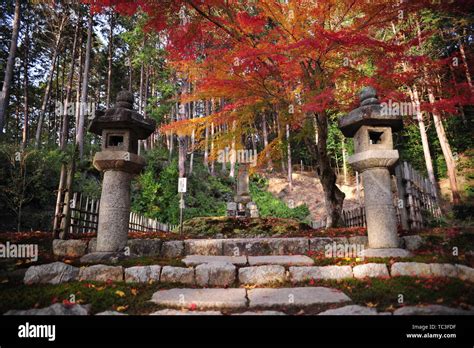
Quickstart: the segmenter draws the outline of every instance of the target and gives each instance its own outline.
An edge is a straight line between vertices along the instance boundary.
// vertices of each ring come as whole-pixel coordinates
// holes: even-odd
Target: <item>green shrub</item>
[[[161,149],[157,149],[147,153],[147,166],[144,172],[134,181],[132,197],[132,210],[165,223],[179,224],[179,204],[180,196],[177,191],[179,173],[177,159],[168,160],[166,152]],[[213,216],[221,216],[226,214],[226,202],[232,199],[233,191],[232,187],[233,181],[228,179],[210,175],[202,162],[202,158],[195,156],[193,172],[188,178],[187,191],[184,196],[185,200],[184,220],[190,219],[194,217]]]
[[[309,216],[310,212],[308,208],[305,204],[290,209],[283,201],[275,197],[269,192],[267,191],[268,187],[268,181],[264,178],[255,174],[251,179],[250,186],[250,191],[252,199],[256,204],[258,208],[261,217],[268,217],[268,216],[280,218],[295,219],[300,221],[304,221]]]

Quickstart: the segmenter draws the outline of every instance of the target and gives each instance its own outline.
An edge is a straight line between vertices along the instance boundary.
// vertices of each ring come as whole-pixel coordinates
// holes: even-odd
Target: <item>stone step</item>
[[[284,256],[249,256],[248,259],[249,266],[270,265],[295,266],[309,266],[314,265],[314,260],[307,256],[303,255],[288,255]]]
[[[90,314],[91,305],[89,304],[84,305],[76,304],[72,306],[66,306],[61,303],[56,303],[47,307],[41,308],[35,308],[24,310],[10,310],[3,314],[6,315],[16,315],[14,316],[25,315],[29,316],[36,315],[86,315]]]
[[[297,266],[310,266],[314,265],[314,260],[307,256],[303,255],[283,255],[261,256],[218,256],[196,255],[188,255],[181,261],[187,266],[194,266],[206,263],[221,262],[226,262],[231,263],[237,266],[244,266],[248,264],[251,266],[268,265]]]
[[[335,289],[322,287],[300,287],[298,288],[256,288],[248,291],[249,304],[249,308],[253,309],[294,308],[318,307],[335,304],[343,304],[350,303],[351,299],[341,291]]]
[[[226,262],[231,263],[235,265],[242,266],[246,265],[248,261],[246,256],[217,256],[195,255],[188,255],[181,261],[187,266],[194,266],[206,263],[221,262]]]
[[[286,313],[279,311],[267,310],[264,310],[260,311],[247,311],[240,313],[235,313],[231,315],[244,316],[261,316],[259,315],[273,316],[277,315],[279,316],[286,315]]]
[[[349,306],[345,306],[334,309],[330,309],[320,313],[317,315],[380,315],[375,308],[371,308],[358,305],[347,305]],[[387,314],[392,314],[388,312]]]
[[[151,301],[159,305],[171,308],[190,308],[198,310],[217,309],[243,309],[247,308],[246,290],[240,288],[224,289],[220,288],[212,289],[196,289],[184,288],[180,289],[176,288],[174,289],[157,291],[153,295]]]
[[[180,316],[184,316],[189,315],[193,316],[210,315],[210,316],[217,315],[222,315],[222,313],[218,311],[200,311],[188,310],[168,309],[164,309],[149,314],[151,315],[155,315]]]
[[[222,315],[223,313],[219,311],[214,310],[204,311],[187,310],[173,309],[164,309],[149,314],[154,315],[177,316],[209,316]],[[285,313],[278,311],[262,310],[264,311],[249,311],[234,313],[230,313],[231,315],[244,316],[256,316],[265,315],[270,316],[277,315],[281,316],[282,315],[286,315]]]
[[[246,310],[285,309],[290,310],[304,308],[318,308],[325,309],[330,305],[341,305],[350,303],[351,299],[341,291],[334,289],[322,287],[301,287],[297,288],[259,288],[248,290],[242,288],[236,289],[225,289],[221,288],[205,289],[192,289],[188,288],[164,290],[158,291],[153,294],[151,301],[158,305],[172,309],[191,309],[200,311],[213,310]]]
[[[457,308],[453,308],[441,305],[425,305],[423,306],[406,306],[398,309],[394,311],[393,315],[474,315],[474,307],[468,310]]]

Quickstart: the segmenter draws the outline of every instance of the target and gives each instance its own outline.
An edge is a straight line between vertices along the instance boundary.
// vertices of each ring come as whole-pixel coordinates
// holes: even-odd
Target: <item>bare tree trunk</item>
[[[214,123],[211,122],[210,137],[211,135],[210,151],[211,157],[212,159],[214,155],[214,142],[215,130]],[[216,111],[216,107],[214,99],[211,99],[209,107],[209,114],[211,115]],[[210,172],[213,177],[215,174],[215,163],[214,159],[211,160]]]
[[[169,155],[169,161],[171,161],[174,145],[174,140],[173,131],[171,131],[169,135],[168,145]],[[170,117],[169,123],[171,123],[175,120],[178,110],[176,106],[178,104],[175,104],[175,106],[171,108]]]
[[[141,115],[143,111],[143,95],[144,77],[144,66],[142,62],[140,70],[140,77],[139,96],[139,100],[138,111]]]
[[[29,72],[29,51],[27,48],[25,51],[25,57],[23,62],[24,74],[24,82],[23,86],[24,94],[24,116],[22,134],[22,139],[21,148],[23,152],[28,144],[29,128],[29,97],[28,90],[29,80],[28,76]],[[29,20],[29,16],[25,19],[26,25],[25,40],[25,46],[29,48],[30,41],[29,24],[30,26]]]
[[[472,91],[474,91],[474,89],[470,73],[469,68],[467,61],[466,55],[463,43],[462,44],[462,39],[459,40],[460,51],[463,63],[465,70],[466,79],[471,90]],[[466,35],[466,31],[464,28],[464,32],[463,33],[465,37]]]
[[[273,165],[271,157],[267,147],[268,147],[268,137],[267,124],[266,117],[265,113],[262,113],[262,124],[263,138],[265,151],[266,155],[267,167],[268,170],[272,171],[273,167]]]
[[[420,101],[419,96],[416,85],[414,85],[412,90],[410,89],[409,91],[412,102],[415,104],[416,115],[421,137],[423,150],[428,177],[431,183],[437,188],[437,182],[434,173],[431,154],[425,125],[422,112],[419,107],[420,105]],[[436,191],[436,197],[438,200],[438,194]]]
[[[287,152],[288,172],[288,177],[289,189],[291,192],[293,188],[292,173],[292,165],[291,152],[290,133],[290,125],[288,124],[286,124],[286,130],[287,148]]]
[[[455,162],[450,145],[445,132],[444,126],[442,122],[441,118],[437,110],[433,109],[432,113],[435,127],[446,164],[448,177],[452,193],[453,204],[459,204],[461,200],[458,188],[456,176],[456,166]],[[435,99],[431,87],[428,87],[428,96],[430,104],[434,105]]]
[[[257,128],[255,124],[255,122],[252,126],[255,131],[251,133],[251,137],[252,149],[254,153],[257,153],[257,149],[256,138],[257,137],[256,132]]]
[[[193,128],[190,140],[191,144],[190,146],[191,150],[190,156],[189,169],[188,175],[191,175],[193,171],[194,153],[194,144],[195,132]],[[189,119],[195,118],[194,117],[194,102],[190,102],[192,103],[189,103],[190,107],[189,112]]]
[[[80,19],[78,18],[75,31],[71,56],[71,61],[70,70],[68,76],[68,84],[66,90],[66,95],[64,101],[62,117],[62,127],[60,137],[60,150],[65,151],[67,146],[69,130],[69,117],[68,110],[72,92],[74,75],[76,58],[77,44],[79,32],[80,24]]]
[[[347,166],[346,145],[345,147],[345,137],[342,137],[341,144],[342,153],[343,169],[343,177],[344,177],[343,181],[344,185],[348,185]]]
[[[41,136],[43,124],[47,106],[50,98],[51,88],[54,72],[56,62],[59,51],[59,47],[61,38],[63,33],[64,26],[66,21],[66,16],[64,16],[61,21],[60,26],[56,35],[55,46],[54,45],[53,55],[49,72],[48,79],[42,104],[38,119],[37,129],[36,130],[35,143],[35,147],[39,148],[41,140]]]
[[[148,118],[147,112],[147,108],[148,104],[147,105],[149,94],[149,76],[150,70],[148,65],[145,71],[144,94],[143,101],[143,105],[142,109],[144,118]],[[148,141],[152,138],[150,137],[147,139],[142,140],[142,143],[145,151],[149,150],[148,149]]]
[[[281,159],[281,168],[282,172],[285,172],[286,170],[285,162],[284,160],[285,156],[284,155],[284,151],[282,147],[280,147]],[[276,120],[277,132],[279,139],[282,139],[280,123],[279,121],[278,114],[275,117]]]
[[[316,117],[318,132],[318,139],[317,148],[318,156],[317,160],[318,164],[320,180],[324,191],[327,216],[327,220],[326,227],[335,227],[340,223],[343,203],[345,195],[336,185],[336,180],[337,178],[331,166],[330,158],[327,153],[328,118],[325,112],[320,112]]]
[[[66,239],[69,232],[71,220],[71,200],[73,196],[73,180],[75,172],[76,164],[76,160],[77,144],[75,144],[72,159],[67,173],[65,194],[64,196],[62,217],[59,230],[53,233],[61,239]]]
[[[191,175],[193,171],[194,153],[194,147],[195,135],[195,131],[193,128],[192,132],[190,142],[191,140],[191,150],[189,166],[189,175]]]
[[[457,184],[456,174],[455,163],[447,136],[446,136],[443,124],[439,114],[435,107],[432,112],[432,114],[436,130],[442,151],[446,164],[448,177],[452,193],[453,204],[460,204],[460,197]],[[433,89],[430,84],[429,74],[426,66],[423,66],[423,70],[426,83],[428,97],[429,103],[433,106],[435,102],[435,98],[434,96]],[[420,24],[418,19],[415,19],[416,26],[419,45],[421,45],[421,29]]]
[[[205,133],[205,142],[204,157],[203,161],[204,165],[207,169],[209,172],[209,149],[208,151],[209,145],[209,126],[210,125],[206,124]]]
[[[106,107],[107,108],[111,107],[110,106],[111,95],[111,86],[112,68],[113,46],[113,41],[114,19],[114,12],[110,10],[109,17],[109,37],[108,58],[108,64],[107,85]]]
[[[80,24],[80,18],[78,18],[75,31],[72,51],[71,56],[71,63],[68,78],[68,84],[64,101],[62,117],[62,127],[60,137],[60,147],[61,151],[66,151],[69,132],[69,114],[68,112],[69,104],[72,92],[74,72],[76,57],[77,46]],[[55,212],[53,224],[53,237],[58,239],[60,231],[60,226],[62,218],[63,205],[64,201],[64,193],[66,189],[67,163],[63,162],[61,166],[60,178],[57,195]]]
[[[211,123],[211,156],[213,156],[214,148],[214,140],[215,128],[213,123]],[[211,162],[211,167],[210,171],[211,175],[215,176],[215,162],[213,159]]]
[[[145,77],[144,88],[143,105],[142,109],[143,115],[146,119],[148,117],[147,112],[148,103],[149,93],[149,78],[150,70],[148,65],[147,68],[145,70]]]
[[[2,134],[6,121],[6,111],[9,102],[10,88],[13,75],[13,69],[15,64],[15,60],[16,54],[20,23],[20,16],[21,4],[20,0],[15,0],[15,8],[13,24],[12,35],[5,73],[2,90],[0,96],[0,134]]]
[[[457,86],[457,82],[455,77],[454,70],[452,64],[448,64],[450,69],[451,79],[452,77],[452,82],[455,88],[454,89],[457,97],[459,94]],[[467,126],[467,120],[465,114],[463,105],[460,105],[458,106],[461,118],[462,121],[465,126]]]
[[[186,175],[185,163],[186,159],[186,142],[186,137],[184,136],[178,136],[179,153],[178,164],[179,173],[179,177],[185,177]]]
[[[225,174],[227,170],[227,160],[226,158],[223,162],[222,160],[221,171],[224,175]],[[222,134],[223,133],[227,131],[227,129],[226,125],[220,125],[219,128],[218,132]],[[225,148],[228,149],[228,147]]]
[[[232,154],[230,160],[230,168],[229,177],[234,178],[235,176],[235,172],[236,154],[236,144],[235,137],[236,125],[236,121],[233,121],[232,126],[233,140],[232,139],[231,150]]]
[[[84,146],[84,131],[85,117],[84,113],[87,100],[88,84],[89,80],[90,60],[91,53],[92,41],[93,19],[90,13],[88,16],[88,27],[87,36],[86,53],[84,67],[82,84],[81,93],[81,106],[79,110],[79,118],[77,128],[76,139],[76,143],[78,146],[79,153],[79,157],[81,160],[83,156]]]
[[[185,166],[187,150],[187,140],[186,136],[182,135],[178,137],[178,163],[179,177],[185,177],[186,175],[186,168]],[[182,106],[181,108],[178,108],[178,120],[182,120],[186,119],[187,115],[187,107],[184,107],[184,111]]]
[[[204,153],[203,163],[206,168],[208,168],[207,169],[209,173],[209,126],[207,122],[206,123],[205,130],[205,134]],[[205,117],[209,115],[210,114],[208,111],[208,105],[209,103],[206,99],[204,102],[204,115]]]
[[[169,135],[169,158],[171,161],[173,151],[174,143],[174,138],[173,133],[172,131]]]
[[[81,83],[83,67],[83,54],[82,39],[82,35],[80,35],[80,45],[78,57],[78,65],[79,63],[78,70],[77,78],[76,93],[76,99],[75,120],[75,133],[77,136],[77,128],[79,121],[80,105],[81,87]]]

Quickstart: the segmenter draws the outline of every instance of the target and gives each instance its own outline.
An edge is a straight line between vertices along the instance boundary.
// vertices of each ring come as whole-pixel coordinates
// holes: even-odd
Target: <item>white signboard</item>
[[[179,178],[178,185],[178,193],[185,193],[187,188],[187,178]]]

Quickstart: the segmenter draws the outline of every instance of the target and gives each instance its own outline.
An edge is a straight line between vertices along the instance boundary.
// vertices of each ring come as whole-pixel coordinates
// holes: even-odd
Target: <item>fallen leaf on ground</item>
[[[119,306],[115,309],[119,312],[122,312],[128,309],[128,305],[124,305],[126,306]]]
[[[120,290],[117,290],[115,293],[116,295],[120,297],[124,297],[126,296],[124,292]]]

